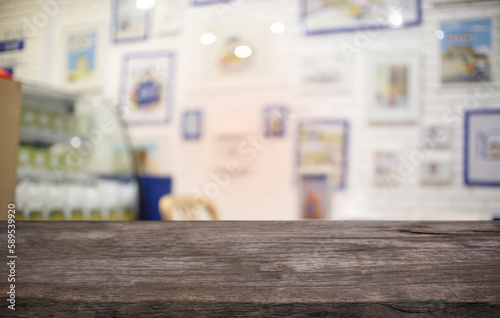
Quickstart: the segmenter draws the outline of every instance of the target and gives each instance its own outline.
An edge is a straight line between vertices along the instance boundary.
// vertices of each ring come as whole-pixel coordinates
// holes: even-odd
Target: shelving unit
[[[128,220],[137,218],[138,204],[138,188],[137,175],[131,148],[125,137],[120,120],[115,113],[112,105],[101,98],[77,95],[63,92],[46,87],[24,83],[23,87],[18,168],[18,184],[16,190],[16,198],[18,209],[18,219],[37,220]],[[92,144],[92,133],[98,125],[99,119],[105,117],[112,120],[114,129],[106,134],[100,144]],[[120,169],[116,165],[117,148],[121,149],[120,155],[122,161]]]

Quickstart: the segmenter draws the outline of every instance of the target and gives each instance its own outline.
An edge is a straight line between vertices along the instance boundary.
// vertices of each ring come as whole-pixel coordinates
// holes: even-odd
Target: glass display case
[[[22,107],[20,130],[20,143],[18,159],[18,183],[16,188],[17,218],[27,220],[133,220],[138,218],[139,200],[139,187],[137,179],[137,170],[133,153],[122,123],[117,114],[115,105],[100,96],[87,96],[75,95],[32,84],[23,84]]]

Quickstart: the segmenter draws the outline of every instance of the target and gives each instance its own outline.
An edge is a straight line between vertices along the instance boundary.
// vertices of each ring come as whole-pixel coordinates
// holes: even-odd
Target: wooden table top
[[[323,221],[281,222],[17,222],[16,237],[16,311],[7,310],[5,300],[0,313],[18,317],[117,317],[130,316],[143,317],[429,317],[500,317],[500,222],[327,222]],[[1,269],[2,281],[9,273],[5,264]],[[2,235],[1,241],[7,245],[6,235]]]

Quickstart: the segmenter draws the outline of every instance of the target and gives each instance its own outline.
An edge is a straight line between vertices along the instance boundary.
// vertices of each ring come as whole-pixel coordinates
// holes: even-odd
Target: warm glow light
[[[136,3],[136,7],[139,9],[151,9],[155,4],[155,0],[137,0]]]
[[[436,30],[435,33],[436,37],[441,40],[444,38],[444,32],[441,30]]]
[[[210,33],[204,33],[200,38],[200,42],[205,45],[209,45],[215,43],[216,39],[216,36],[214,34]]]
[[[249,46],[243,45],[236,47],[236,50],[235,48],[234,53],[237,57],[242,58],[247,58],[252,55],[252,50]]]
[[[276,22],[272,24],[270,28],[273,33],[279,34],[284,32],[285,30],[285,28],[283,24],[279,22]]]
[[[403,20],[403,18],[401,14],[397,13],[392,13],[389,18],[390,22],[394,25],[398,26],[402,24]]]

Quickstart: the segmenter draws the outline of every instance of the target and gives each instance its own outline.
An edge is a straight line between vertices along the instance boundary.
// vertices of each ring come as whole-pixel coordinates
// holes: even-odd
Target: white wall
[[[354,44],[359,34],[355,32],[305,37],[298,30],[299,0],[236,0],[229,5],[193,7],[186,3],[186,18],[181,32],[175,36],[154,37],[143,42],[115,44],[109,40],[111,9],[110,0],[59,1],[60,9],[38,33],[26,40],[26,48],[20,53],[0,53],[0,62],[17,58],[16,75],[23,78],[62,85],[62,31],[66,26],[89,23],[102,25],[105,37],[102,59],[102,94],[117,101],[119,95],[121,58],[126,53],[156,50],[171,50],[177,53],[177,77],[173,120],[169,125],[133,127],[129,130],[133,138],[160,138],[165,151],[161,171],[174,177],[175,194],[193,194],[194,189],[202,190],[210,182],[215,163],[215,139],[220,134],[258,134],[262,127],[262,107],[273,104],[288,105],[293,116],[285,138],[270,140],[252,163],[247,173],[235,177],[213,198],[224,219],[298,219],[298,191],[294,166],[295,134],[297,120],[304,118],[326,117],[346,119],[351,124],[348,180],[346,189],[333,195],[332,219],[491,219],[493,215],[500,215],[500,188],[466,187],[463,183],[463,124],[453,130],[451,148],[439,152],[452,161],[453,181],[447,186],[420,186],[418,168],[396,188],[374,188],[371,177],[373,168],[372,153],[374,149],[386,147],[396,148],[403,161],[417,148],[421,124],[427,121],[441,121],[448,110],[455,109],[473,95],[476,85],[459,88],[442,87],[439,80],[439,43],[434,34],[442,20],[495,16],[495,74],[494,93],[480,102],[482,106],[500,108],[500,50],[500,6],[494,4],[475,6],[436,8],[433,1],[423,1],[423,23],[417,27],[383,30],[371,37],[351,67],[353,76],[346,94],[318,95],[305,94],[296,86],[301,57],[324,52],[340,53],[339,46],[343,43]],[[407,49],[421,53],[420,114],[418,122],[412,125],[371,125],[366,122],[365,109],[367,101],[367,56],[372,52],[389,51],[398,49]],[[221,89],[212,83],[202,82],[199,75],[205,71],[206,49],[197,41],[203,32],[216,28],[246,28],[251,33],[276,21],[282,21],[287,31],[282,35],[267,34],[266,71],[250,78],[231,82]],[[0,31],[17,28],[43,9],[39,1],[4,1],[0,2]],[[201,108],[204,115],[204,130],[202,140],[185,142],[182,138],[180,123],[183,110]]]

